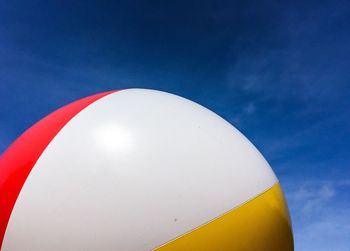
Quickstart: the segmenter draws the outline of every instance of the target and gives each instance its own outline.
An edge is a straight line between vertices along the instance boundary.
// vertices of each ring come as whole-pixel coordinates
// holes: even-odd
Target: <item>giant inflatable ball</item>
[[[0,158],[0,242],[2,251],[101,251],[109,250],[132,251],[152,250],[163,251],[173,250],[248,251],[293,251],[293,241],[288,210],[279,182],[269,165],[260,153],[238,130],[216,114],[193,102],[175,95],[152,90],[138,89],[128,89],[98,94],[74,102],[52,113],[34,125],[15,141]]]

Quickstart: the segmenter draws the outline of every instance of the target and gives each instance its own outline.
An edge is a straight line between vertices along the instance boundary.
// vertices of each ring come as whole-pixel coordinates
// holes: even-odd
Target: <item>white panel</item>
[[[177,96],[162,92],[139,89],[130,89],[108,95],[85,109],[70,121],[53,140],[35,165],[22,190],[16,204],[7,229],[3,245],[3,251],[107,250],[138,251],[151,249],[220,215],[254,197],[272,186],[277,180],[268,164],[257,150],[241,133],[220,117],[200,105]]]

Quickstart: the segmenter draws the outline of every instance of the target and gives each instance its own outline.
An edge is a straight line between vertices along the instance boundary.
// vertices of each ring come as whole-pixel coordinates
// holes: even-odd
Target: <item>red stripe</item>
[[[57,134],[73,117],[90,104],[115,91],[110,91],[84,98],[61,108],[42,119],[25,132],[8,148],[0,158],[0,249],[11,213],[21,189],[30,172],[38,159],[47,146]]]

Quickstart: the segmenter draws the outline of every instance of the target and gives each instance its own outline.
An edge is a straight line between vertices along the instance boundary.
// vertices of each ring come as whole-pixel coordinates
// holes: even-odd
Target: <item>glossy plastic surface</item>
[[[79,100],[56,111],[46,117],[34,125],[20,136],[3,154],[0,158],[0,249],[4,236],[6,227],[15,202],[22,187],[34,165],[42,153],[50,142],[69,120],[87,106],[102,97],[113,92],[107,92],[95,95]]]
[[[157,251],[210,251],[214,250],[221,251],[246,251],[257,250],[280,251],[293,251],[293,239],[288,209],[280,185],[277,183],[271,188],[259,196],[204,225],[158,248],[154,249]]]
[[[157,91],[137,89],[129,89],[103,96],[79,112],[62,127],[47,146],[43,147],[39,157],[26,180],[14,206],[6,231],[2,251],[33,250],[150,250],[190,231],[238,207],[256,197],[277,183],[276,177],[268,164],[257,150],[237,129],[209,110],[195,103],[177,96]],[[40,139],[41,135],[33,134],[33,141]]]

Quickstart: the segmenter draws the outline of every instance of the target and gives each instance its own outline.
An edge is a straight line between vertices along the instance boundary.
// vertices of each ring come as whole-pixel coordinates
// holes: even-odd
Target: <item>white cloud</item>
[[[324,184],[324,185],[314,188],[314,190],[304,191],[304,195],[308,195],[309,196],[304,196],[303,200],[305,200],[304,203],[305,203],[303,207],[302,206],[302,211],[305,213],[311,213],[320,210],[335,194],[334,188],[330,185],[328,184]],[[300,195],[299,193],[299,197],[300,199]]]
[[[348,188],[350,184],[348,179],[334,180],[304,181],[290,183],[286,188],[288,201],[292,216],[292,220],[295,240],[295,251],[350,251],[350,202],[347,198]]]
[[[310,187],[302,186],[296,191],[294,196],[296,201],[303,205],[301,207],[303,213],[311,213],[318,210],[324,206],[329,200],[335,196],[335,191],[332,185],[330,184],[324,184],[314,187]]]
[[[323,217],[316,220],[305,222],[304,226],[295,231],[296,247],[296,251],[350,251],[350,213],[347,211],[340,211],[334,208],[325,215]]]

